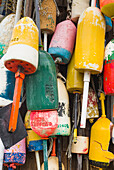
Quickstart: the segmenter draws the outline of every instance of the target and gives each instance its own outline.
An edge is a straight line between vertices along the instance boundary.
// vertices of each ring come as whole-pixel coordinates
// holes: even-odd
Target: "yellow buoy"
[[[110,161],[114,160],[114,154],[108,151],[108,150],[110,139],[112,135],[111,133],[111,129],[113,125],[111,121],[107,118],[106,119],[104,103],[105,97],[103,93],[101,93],[100,96],[101,103],[102,109],[102,114],[101,118],[98,119],[94,124],[91,129],[90,147],[89,152],[89,156],[90,164],[95,165],[93,166],[101,167],[101,168],[109,166]]]
[[[72,93],[77,90],[82,92],[83,90],[83,74],[78,72],[78,71],[74,69],[75,61],[75,56],[73,53],[73,55],[69,64],[68,63],[67,74],[67,79],[66,83],[67,89],[70,93]]]
[[[84,87],[83,92],[82,111],[80,127],[83,128],[87,127],[86,126],[86,119],[87,103],[88,93],[90,78],[90,74],[97,74],[101,72],[102,72],[103,64],[104,51],[105,33],[105,20],[100,10],[96,7],[88,7],[81,15],[78,22],[77,35],[76,39],[75,56],[75,69],[76,69],[81,72],[84,72]]]

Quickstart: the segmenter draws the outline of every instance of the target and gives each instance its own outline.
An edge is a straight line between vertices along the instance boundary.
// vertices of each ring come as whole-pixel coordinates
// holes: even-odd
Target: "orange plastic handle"
[[[15,84],[14,94],[13,98],[13,102],[11,112],[9,124],[9,130],[10,132],[14,132],[16,130],[18,115],[19,105],[21,93],[21,91],[23,80],[25,77],[25,75],[19,71],[15,74],[16,81]]]
[[[53,147],[51,156],[56,156],[55,149],[56,142],[56,138],[52,138],[54,139],[53,142]]]

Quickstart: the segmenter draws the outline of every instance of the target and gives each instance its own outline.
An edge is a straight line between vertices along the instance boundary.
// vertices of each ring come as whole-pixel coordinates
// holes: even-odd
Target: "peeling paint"
[[[112,39],[107,45],[105,49],[105,60],[108,60],[106,61],[113,59],[114,59],[114,39]]]
[[[94,63],[95,64],[89,63],[87,65],[85,61],[83,65],[87,68],[91,68],[90,67],[97,70],[99,67],[99,65]]]
[[[93,18],[89,21],[92,21],[90,23],[95,25],[98,26],[102,27],[104,30],[106,29],[105,20],[102,14],[99,9],[100,8],[94,7],[89,7],[84,11],[83,12],[80,17],[78,23],[79,24],[83,21],[84,21],[87,15],[87,13],[91,13],[92,11],[93,14]]]

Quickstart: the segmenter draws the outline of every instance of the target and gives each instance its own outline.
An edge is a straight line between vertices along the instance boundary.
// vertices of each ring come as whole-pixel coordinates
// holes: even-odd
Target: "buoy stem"
[[[96,0],[91,0],[91,7],[95,7],[96,5]]]
[[[37,170],[40,170],[40,161],[39,152],[37,151],[35,151],[36,162],[37,166]]]
[[[102,113],[102,116],[100,117],[106,117],[105,111],[105,107],[104,103],[105,97],[104,93],[100,93],[100,97],[99,100],[101,100]]]
[[[48,170],[48,159],[47,146],[47,140],[43,140],[43,150],[44,164],[44,169],[47,170]]]
[[[15,21],[14,25],[16,25],[16,24],[19,20],[21,15],[22,5],[23,0],[19,0],[17,1],[16,12]]]
[[[76,143],[77,141],[77,121],[78,107],[78,97],[79,93],[77,92],[76,91],[74,98],[73,108],[74,116],[74,131],[73,142]]]
[[[19,105],[21,93],[21,90],[24,78],[25,78],[25,74],[21,73],[23,72],[23,68],[19,66],[18,69],[18,70],[15,74],[16,81],[15,82],[15,86],[13,100],[11,112],[9,124],[9,130],[10,132],[14,132],[16,130],[18,117]]]
[[[48,33],[44,32],[44,51],[47,51],[47,34]]]
[[[90,72],[86,71],[84,73],[84,84],[83,95],[82,108],[81,119],[80,128],[85,128],[86,126],[86,116],[87,108],[88,94],[89,88],[90,76]]]
[[[62,63],[62,58],[58,57],[57,57],[54,62],[56,63],[54,64]]]
[[[56,156],[55,150],[56,144],[56,138],[53,138],[53,145],[52,152],[51,156]]]

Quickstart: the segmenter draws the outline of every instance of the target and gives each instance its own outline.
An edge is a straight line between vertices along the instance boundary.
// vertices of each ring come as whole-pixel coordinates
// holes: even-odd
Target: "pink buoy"
[[[50,43],[48,52],[55,58],[57,59],[59,58],[60,63],[65,64],[67,64],[69,61],[71,57],[73,50],[75,42],[76,36],[76,27],[73,22],[69,20],[64,20],[66,21],[63,21],[56,26],[56,29],[54,34]]]
[[[8,149],[4,151],[4,166],[12,167],[10,165],[10,164],[14,166],[19,165],[23,165],[25,163],[26,157],[26,152],[25,141],[25,137],[23,140],[19,141],[19,142]]]

